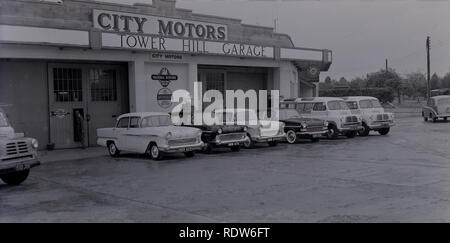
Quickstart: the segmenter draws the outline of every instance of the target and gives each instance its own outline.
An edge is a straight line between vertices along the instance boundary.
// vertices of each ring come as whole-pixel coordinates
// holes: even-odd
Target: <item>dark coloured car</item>
[[[291,144],[296,143],[300,139],[309,139],[315,142],[319,141],[321,136],[325,136],[328,130],[328,122],[324,120],[312,118],[307,118],[301,117],[301,115],[296,109],[290,108],[280,108],[279,115],[279,120],[285,123],[284,130],[286,134],[286,138],[287,142]]]

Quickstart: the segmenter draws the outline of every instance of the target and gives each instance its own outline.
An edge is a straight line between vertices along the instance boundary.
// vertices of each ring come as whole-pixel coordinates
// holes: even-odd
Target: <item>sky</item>
[[[276,32],[289,34],[297,47],[304,47],[329,49],[333,51],[333,62],[329,71],[321,74],[322,80],[327,76],[337,79],[344,77],[349,80],[356,77],[363,77],[369,72],[373,72],[385,67],[385,59],[388,59],[388,65],[403,75],[410,72],[426,72],[426,53],[425,42],[428,35],[431,39],[431,72],[442,76],[450,70],[450,0],[177,0],[176,7],[190,9],[195,13],[200,13],[242,19],[242,23],[274,27],[274,20],[277,19]],[[130,4],[138,2],[151,4],[152,0],[99,0],[103,1]]]

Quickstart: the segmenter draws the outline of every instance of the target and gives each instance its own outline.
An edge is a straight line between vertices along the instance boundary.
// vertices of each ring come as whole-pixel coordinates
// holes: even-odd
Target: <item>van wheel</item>
[[[114,142],[110,142],[108,145],[108,151],[111,157],[115,157],[119,156],[120,152],[120,151],[117,147]]]
[[[0,178],[3,182],[9,185],[19,185],[26,180],[29,174],[30,170],[24,170],[22,171],[17,171],[12,173],[1,175]]]
[[[155,143],[151,143],[149,147],[147,153],[150,155],[151,159],[155,160],[159,160],[163,157],[162,156],[161,152],[158,147]]]
[[[381,129],[378,131],[380,135],[387,135],[389,133],[390,129],[391,128],[385,128]]]
[[[286,139],[289,144],[293,144],[297,142],[297,136],[295,132],[296,131],[290,130],[286,133]]]
[[[356,131],[351,131],[349,132],[348,132],[344,135],[348,138],[352,138],[356,137],[357,133]]]
[[[362,136],[368,136],[370,132],[370,128],[364,123],[362,124],[363,130],[359,131],[358,132],[359,135]]]
[[[186,157],[190,158],[195,156],[195,155],[194,151],[188,151],[190,152],[186,152],[184,153]]]
[[[327,137],[331,139],[336,139],[338,137],[339,133],[338,129],[337,129],[336,125],[332,124],[328,127]]]

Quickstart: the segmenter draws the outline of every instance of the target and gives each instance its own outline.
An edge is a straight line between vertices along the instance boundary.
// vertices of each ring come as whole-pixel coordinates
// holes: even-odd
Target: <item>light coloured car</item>
[[[361,115],[362,119],[362,125],[363,129],[359,131],[359,136],[368,136],[371,131],[376,131],[382,135],[387,135],[389,132],[391,127],[394,126],[394,114],[392,113],[386,112],[377,98],[368,96],[353,96],[349,97],[343,97],[353,114]]]
[[[201,139],[202,132],[200,129],[173,125],[170,117],[168,113],[148,112],[141,112],[137,113],[129,113],[119,116],[115,127],[111,128],[103,128],[97,129],[97,144],[108,148],[109,154],[114,157],[119,155],[121,151],[124,151],[143,154],[148,154],[152,159],[157,160],[162,158],[164,153],[173,153],[182,152],[188,157],[194,156],[194,151],[201,150],[204,145]]]
[[[0,179],[7,184],[12,185],[18,185],[25,181],[29,175],[30,169],[40,164],[37,153],[38,145],[37,139],[24,137],[24,133],[16,133],[14,129],[8,121],[6,114],[2,108],[0,108]]]
[[[255,110],[238,108],[239,109],[221,109],[215,110],[216,114],[223,114],[224,118],[228,124],[232,122],[236,122],[236,125],[240,117],[245,117],[245,121],[243,121],[247,127],[247,138],[244,143],[244,148],[252,148],[255,144],[260,143],[267,143],[271,146],[276,146],[280,140],[281,141],[285,138],[284,127],[284,123],[279,121],[265,120],[259,119],[257,114]]]
[[[356,137],[358,131],[362,129],[362,119],[360,115],[353,114],[343,99],[335,97],[312,97],[310,98],[305,98],[287,99],[280,103],[280,108],[295,108],[300,113],[302,117],[311,118],[315,118],[327,121],[328,123],[328,127],[327,138],[337,138],[340,134],[350,138]]]
[[[440,96],[435,96],[430,98],[427,103],[422,109],[422,116],[425,122],[426,121],[430,120],[436,123],[437,119],[442,119],[446,121],[450,115],[450,95],[438,95]]]

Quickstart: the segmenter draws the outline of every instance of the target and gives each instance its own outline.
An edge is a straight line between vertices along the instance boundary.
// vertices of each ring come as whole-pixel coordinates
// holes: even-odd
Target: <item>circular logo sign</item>
[[[315,66],[310,66],[308,69],[308,73],[310,77],[315,77],[319,75],[319,68]]]
[[[160,70],[159,74],[155,74],[150,77],[154,80],[158,80],[163,87],[167,87],[170,83],[172,81],[174,81],[178,79],[178,77],[179,76],[170,74],[169,70],[165,67]]]
[[[157,94],[157,101],[159,105],[163,108],[169,108],[172,104],[171,100],[172,96],[172,92],[170,89],[166,88],[163,88],[159,90]]]

